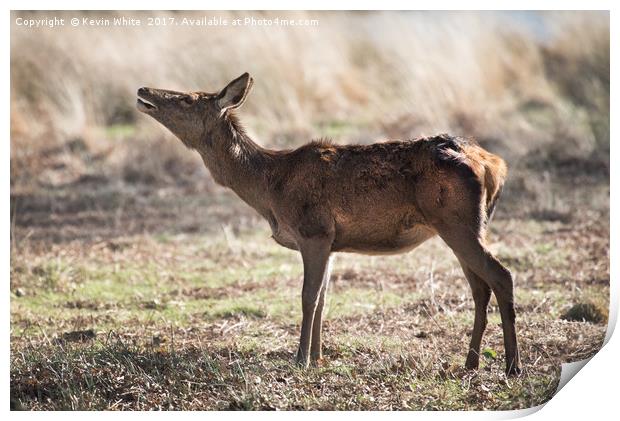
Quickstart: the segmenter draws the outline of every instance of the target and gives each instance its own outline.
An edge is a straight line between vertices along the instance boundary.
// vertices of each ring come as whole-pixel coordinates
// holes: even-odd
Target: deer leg
[[[300,341],[296,359],[298,364],[304,367],[308,367],[311,341],[311,336],[313,329],[313,323],[316,311],[319,304],[323,282],[328,264],[331,246],[330,242],[315,240],[305,241],[300,247],[304,268],[304,276],[302,292],[302,319]]]
[[[481,278],[468,268],[464,262],[460,261],[464,274],[470,285],[475,306],[475,317],[471,340],[465,366],[468,369],[477,369],[479,366],[479,361],[481,342],[487,323],[487,309],[491,294],[491,289]]]
[[[511,274],[486,248],[480,236],[474,234],[469,227],[461,225],[452,226],[439,228],[439,234],[457,256],[462,261],[491,288],[497,299],[501,315],[506,357],[506,373],[510,375],[517,375],[521,373],[521,366],[516,335],[513,284],[513,279]]]
[[[317,306],[314,317],[312,331],[311,349],[310,354],[311,361],[316,362],[322,358],[322,341],[321,337],[322,333],[322,314],[326,295],[328,287],[331,269],[331,257],[328,261],[324,274],[321,289]]]

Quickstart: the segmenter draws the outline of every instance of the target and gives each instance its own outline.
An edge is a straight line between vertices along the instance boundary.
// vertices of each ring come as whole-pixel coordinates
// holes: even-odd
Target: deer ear
[[[253,84],[253,79],[247,72],[229,83],[218,95],[217,99],[219,107],[222,111],[231,110],[238,108],[243,104]]]

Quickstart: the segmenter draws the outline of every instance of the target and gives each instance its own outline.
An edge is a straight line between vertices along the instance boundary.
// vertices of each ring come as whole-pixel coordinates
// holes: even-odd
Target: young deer
[[[486,151],[472,141],[444,135],[407,141],[395,141],[365,145],[336,145],[326,141],[314,141],[294,150],[274,151],[263,148],[252,141],[240,124],[234,113],[245,101],[254,81],[247,72],[216,93],[194,92],[187,93],[147,88],[138,89],[137,108],[163,124],[188,147],[198,152],[217,183],[230,188],[269,222],[274,240],[283,246],[301,252],[304,268],[301,335],[296,359],[303,367],[322,358],[321,341],[322,312],[329,279],[330,255],[334,252],[352,252],[370,254],[404,253],[438,234],[454,252],[471,287],[475,306],[475,320],[465,367],[478,368],[481,341],[487,322],[487,308],[492,291],[496,296],[501,315],[508,374],[519,374],[521,370],[516,334],[512,275],[490,252],[485,243],[487,227],[506,177],[506,166],[502,159]]]

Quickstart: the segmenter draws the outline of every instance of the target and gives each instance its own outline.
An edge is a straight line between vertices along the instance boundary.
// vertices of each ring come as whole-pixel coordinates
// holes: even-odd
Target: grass
[[[337,142],[369,143],[382,139],[404,139],[443,132],[475,137],[493,152],[498,152],[514,167],[524,170],[523,189],[541,204],[540,212],[558,209],[549,198],[554,192],[553,183],[529,183],[532,162],[550,172],[549,163],[591,163],[588,172],[608,177],[609,157],[609,14],[604,12],[531,12],[529,17],[508,12],[369,12],[260,12],[267,17],[319,18],[319,27],[210,28],[209,34],[191,28],[157,27],[157,42],[153,44],[153,29],[143,25],[114,32],[78,27],[35,36],[22,28],[12,25],[11,86],[11,186],[31,187],[41,184],[64,185],[95,176],[118,182],[181,185],[206,190],[213,186],[199,171],[203,164],[168,134],[134,109],[136,88],[146,85],[170,89],[215,91],[246,70],[257,81],[243,109],[243,122],[263,146],[281,148],[298,147],[314,138],[331,137]],[[228,19],[245,16],[246,12],[210,12]],[[160,12],[136,12],[131,15],[143,20]],[[67,20],[81,12],[62,12]],[[178,18],[198,12],[174,13]],[[104,52],[92,53],[94,43]],[[79,144],[81,153],[68,153]],[[116,12],[99,12],[114,17]]]
[[[558,381],[560,363],[588,357],[600,348],[605,332],[604,320],[564,321],[561,315],[574,304],[593,302],[606,309],[609,294],[608,229],[585,220],[572,226],[561,222],[498,220],[494,225],[492,247],[516,274],[517,323],[525,372],[522,377],[506,379],[503,373],[503,350],[500,319],[494,298],[491,305],[480,370],[471,372],[462,368],[473,319],[473,302],[456,260],[438,239],[431,240],[410,254],[380,258],[347,254],[337,255],[328,297],[324,327],[325,358],[319,367],[302,370],[293,365],[300,319],[301,262],[297,254],[277,246],[259,222],[253,228],[232,231],[205,225],[205,232],[168,232],[164,235],[111,235],[108,240],[51,243],[24,235],[31,227],[16,226],[11,271],[11,400],[13,409],[395,409],[422,410],[513,409],[537,405],[551,398]],[[230,210],[243,216],[243,205],[239,203]],[[228,199],[211,197],[212,207]],[[76,333],[92,330],[93,336]],[[181,206],[192,208],[193,200]]]
[[[389,354],[384,347],[352,346],[345,362],[302,371],[294,366],[288,353],[268,351],[252,345],[252,341],[244,341],[244,345],[234,349],[204,343],[199,346],[185,344],[177,337],[162,344],[137,344],[115,334],[89,344],[60,344],[41,350],[27,349],[15,356],[15,366],[28,366],[29,373],[12,377],[12,396],[15,406],[34,409],[253,409],[432,409],[502,409],[535,405],[550,397],[557,382],[557,372],[529,374],[518,380],[507,379],[496,373],[501,372],[501,363],[489,359],[478,373],[466,373],[447,361],[405,352]],[[328,359],[335,351],[328,344],[327,353]]]

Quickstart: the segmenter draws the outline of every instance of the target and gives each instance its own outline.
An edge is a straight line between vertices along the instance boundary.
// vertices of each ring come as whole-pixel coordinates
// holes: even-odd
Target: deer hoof
[[[321,367],[325,366],[326,361],[325,360],[322,356],[318,357],[312,357],[310,363],[311,366],[314,367]]]
[[[521,375],[522,373],[522,369],[518,366],[512,366],[512,365],[506,368],[506,375],[508,376],[517,377]]]
[[[472,356],[471,353],[467,358],[465,364],[465,368],[468,370],[477,370],[479,367],[479,358],[477,354]]]
[[[302,368],[308,368],[309,364],[309,358],[299,353],[298,353],[295,360],[297,365]]]

